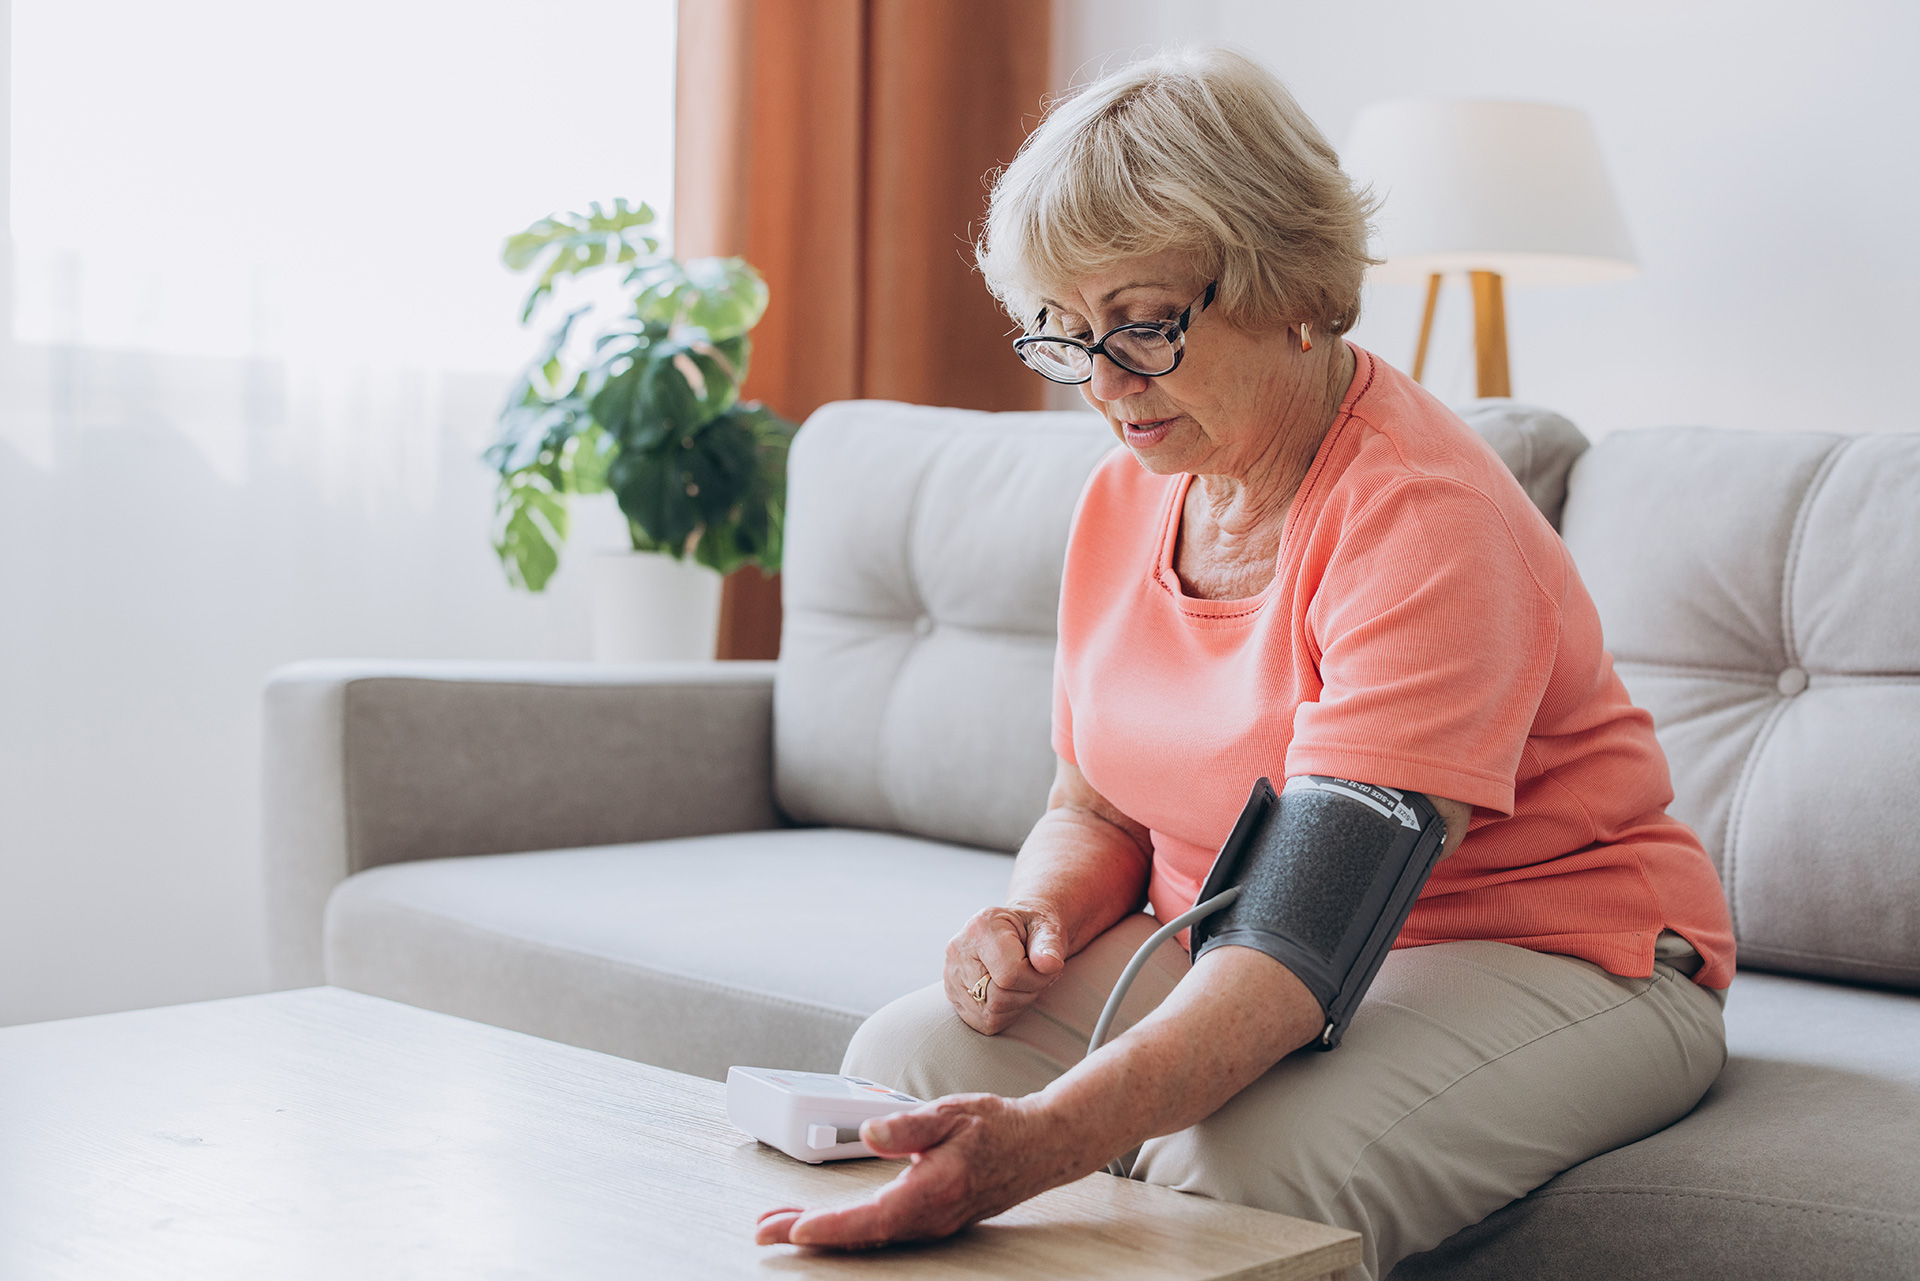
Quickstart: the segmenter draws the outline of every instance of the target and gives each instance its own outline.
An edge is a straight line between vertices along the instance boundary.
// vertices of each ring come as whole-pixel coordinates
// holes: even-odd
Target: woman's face
[[[1326,374],[1321,361],[1302,358],[1283,326],[1270,331],[1247,331],[1228,323],[1218,303],[1202,313],[1197,303],[1209,282],[1184,254],[1172,251],[1122,262],[1079,281],[1062,296],[1046,300],[1063,333],[1089,341],[1122,323],[1173,319],[1191,303],[1195,308],[1180,366],[1157,379],[1130,373],[1104,358],[1094,359],[1092,380],[1079,388],[1090,405],[1105,416],[1116,436],[1153,473],[1244,476],[1275,449],[1290,406],[1318,395],[1312,379]]]

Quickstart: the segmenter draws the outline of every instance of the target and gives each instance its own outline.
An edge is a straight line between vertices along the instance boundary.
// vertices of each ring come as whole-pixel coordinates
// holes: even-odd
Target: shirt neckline
[[[1355,371],[1335,418],[1321,442],[1289,509],[1276,559],[1275,572],[1264,589],[1254,596],[1234,599],[1197,598],[1186,593],[1172,564],[1185,498],[1196,475],[1184,472],[1171,479],[1160,515],[1161,529],[1151,578],[1170,595],[1181,612],[1189,617],[1213,619],[1249,618],[1258,614],[1280,586],[1295,528],[1310,500],[1316,497],[1334,447],[1355,415],[1355,408],[1374,380],[1374,356],[1353,343],[1347,344],[1355,356]]]

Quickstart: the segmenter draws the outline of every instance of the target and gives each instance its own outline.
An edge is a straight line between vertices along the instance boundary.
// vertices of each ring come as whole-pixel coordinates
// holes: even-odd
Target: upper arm
[[[1077,818],[1091,820],[1117,830],[1150,859],[1152,852],[1151,834],[1146,826],[1128,817],[1096,790],[1075,763],[1059,756],[1047,803],[1047,811],[1065,810]]]
[[[1510,815],[1519,766],[1560,652],[1558,582],[1543,581],[1501,509],[1482,494],[1454,482],[1430,480],[1401,486],[1352,521],[1314,586],[1306,624],[1321,688],[1296,710],[1285,772],[1369,780]]]
[[[1462,802],[1430,794],[1425,794],[1438,811],[1445,825],[1446,837],[1440,856],[1443,860],[1455,852],[1466,837],[1473,807]]]

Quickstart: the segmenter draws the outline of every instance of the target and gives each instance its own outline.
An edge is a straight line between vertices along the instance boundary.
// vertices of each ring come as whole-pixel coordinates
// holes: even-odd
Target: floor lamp
[[[1474,300],[1477,395],[1511,396],[1504,302],[1506,285],[1588,283],[1625,278],[1639,270],[1590,122],[1578,109],[1537,103],[1396,101],[1373,104],[1359,113],[1343,157],[1343,168],[1381,199],[1372,254],[1384,261],[1369,273],[1379,283],[1427,283],[1427,293],[1412,375],[1421,379],[1441,283],[1448,274],[1465,274]]]

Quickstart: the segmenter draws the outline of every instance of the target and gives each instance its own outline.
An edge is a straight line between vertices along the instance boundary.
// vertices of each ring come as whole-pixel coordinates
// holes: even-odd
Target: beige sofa
[[[711,1077],[740,1062],[831,1069],[863,1016],[936,975],[945,940],[966,916],[1004,893],[1009,857],[1042,807],[1051,765],[1047,726],[1059,565],[1079,485],[1111,441],[1091,415],[984,414],[869,402],[827,406],[805,426],[793,452],[785,630],[778,664],[658,666],[310,663],[276,672],[266,697],[266,840],[277,979],[284,987],[327,982]],[[1664,1133],[1587,1162],[1395,1272],[1395,1277],[1920,1277],[1920,734],[1920,436],[1851,437],[1681,429],[1615,434],[1591,450],[1563,418],[1493,400],[1467,412],[1563,532],[1600,609],[1622,676],[1656,718],[1676,779],[1674,811],[1698,827],[1727,884],[1744,963],[1727,1007],[1732,1060],[1699,1109]]]

